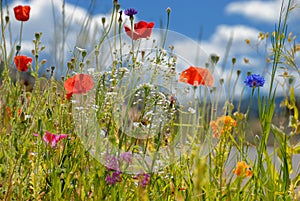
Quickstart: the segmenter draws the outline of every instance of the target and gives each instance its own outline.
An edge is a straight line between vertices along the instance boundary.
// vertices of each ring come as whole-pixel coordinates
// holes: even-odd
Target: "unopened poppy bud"
[[[18,46],[17,44],[16,49],[18,52],[21,50],[21,46],[19,45]]]
[[[31,51],[32,55],[35,55],[35,50],[33,50]]]
[[[118,23],[120,23],[121,25],[122,21],[122,15],[123,11],[121,11],[123,10],[119,11],[120,17],[119,15]]]
[[[167,13],[169,14],[171,12],[171,8],[169,6],[166,10]]]
[[[84,63],[82,62],[80,62],[79,67],[82,69],[84,67]]]
[[[141,51],[142,60],[144,60],[145,53],[144,49],[143,51]]]
[[[68,69],[72,69],[72,62],[69,61],[67,64]]]
[[[99,54],[99,50],[95,50],[95,55],[98,56]]]
[[[211,61],[215,64],[217,64],[219,60],[219,56],[214,54],[212,55],[211,56]]]
[[[55,70],[55,66],[51,66],[51,71],[54,71]]]
[[[10,16],[5,16],[5,22],[8,23],[10,18],[8,17]]]
[[[120,4],[116,4],[116,10],[117,12],[120,8]]]
[[[102,20],[101,18],[103,26],[105,25],[106,18],[104,17],[102,17]]]
[[[82,52],[82,57],[85,58],[87,54],[87,52],[88,51],[84,50]]]
[[[237,76],[239,76],[241,74],[241,70],[237,70]]]
[[[236,58],[234,56],[232,59],[232,64],[235,64],[236,62]]]
[[[75,63],[76,61],[75,57],[72,57],[71,60],[72,63]]]
[[[40,38],[40,33],[35,33],[35,37],[38,41]]]
[[[224,79],[222,77],[220,80],[220,81],[221,86],[224,82]]]
[[[113,4],[116,5],[118,2],[118,0],[113,0]]]
[[[247,73],[247,76],[250,76],[252,74],[249,70]]]
[[[65,77],[63,76],[61,76],[61,80],[64,81],[65,79]]]
[[[122,22],[122,20],[121,15],[118,20],[118,23],[121,24]]]

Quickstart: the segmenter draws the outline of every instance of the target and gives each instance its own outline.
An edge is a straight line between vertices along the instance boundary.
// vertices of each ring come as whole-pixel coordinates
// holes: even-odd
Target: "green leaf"
[[[299,142],[294,146],[293,146],[291,150],[293,154],[300,154],[300,142]]]

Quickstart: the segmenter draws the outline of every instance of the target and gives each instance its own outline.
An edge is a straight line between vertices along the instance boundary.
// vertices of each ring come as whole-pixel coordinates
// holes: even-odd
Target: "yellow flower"
[[[235,174],[240,177],[248,176],[251,177],[253,173],[252,172],[249,165],[248,165],[243,161],[239,162],[237,162],[236,168],[233,170],[234,174]]]
[[[213,136],[216,138],[225,133],[231,132],[234,126],[235,128],[236,126],[236,121],[230,116],[220,116],[222,117],[218,117],[216,121],[211,121],[210,124],[211,128],[213,132]]]

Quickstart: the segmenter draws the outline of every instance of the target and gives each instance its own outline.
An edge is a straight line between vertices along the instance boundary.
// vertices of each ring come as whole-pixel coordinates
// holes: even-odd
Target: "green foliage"
[[[155,160],[148,167],[150,179],[145,180],[140,176],[125,172],[120,172],[120,179],[113,184],[109,184],[107,176],[117,172],[112,170],[91,154],[93,149],[103,150],[100,133],[97,137],[88,132],[81,136],[76,124],[76,118],[73,112],[76,107],[76,100],[70,101],[66,98],[67,92],[63,87],[63,82],[70,77],[72,72],[82,73],[89,63],[86,50],[78,48],[79,56],[74,53],[74,57],[68,62],[68,71],[62,80],[55,80],[54,75],[55,67],[49,68],[49,80],[38,76],[38,70],[46,61],[40,59],[40,52],[44,50],[42,33],[35,33],[33,56],[35,61],[31,75],[36,79],[32,90],[28,90],[18,79],[12,83],[9,71],[12,67],[12,56],[15,49],[7,50],[5,32],[7,27],[3,21],[3,4],[1,0],[1,52],[2,84],[0,88],[0,200],[295,200],[299,199],[300,173],[293,160],[294,156],[300,154],[300,142],[296,142],[300,132],[299,112],[295,86],[285,83],[288,93],[281,105],[282,109],[288,112],[288,117],[282,115],[282,122],[288,118],[288,126],[275,121],[277,86],[275,82],[281,64],[290,69],[296,68],[294,62],[298,44],[294,43],[292,49],[287,48],[286,42],[291,43],[291,35],[287,34],[287,22],[289,14],[294,7],[293,1],[289,0],[285,7],[283,2],[279,21],[271,38],[272,49],[270,53],[272,65],[268,95],[262,95],[259,87],[252,89],[252,96],[257,92],[258,100],[257,105],[259,113],[258,122],[261,129],[254,139],[249,139],[248,134],[252,132],[251,120],[248,115],[253,103],[252,97],[247,111],[240,111],[241,100],[237,109],[232,103],[240,72],[233,86],[228,85],[227,91],[230,96],[222,106],[218,105],[218,95],[213,88],[208,92],[198,88],[203,97],[211,96],[211,101],[205,98],[195,101],[189,111],[185,112],[183,107],[176,105],[176,101],[164,100],[165,94],[155,94],[156,88],[151,88],[150,84],[137,87],[133,94],[127,96],[123,94],[127,87],[135,84],[136,79],[126,80],[129,69],[118,68],[127,61],[131,73],[138,73],[140,53],[144,62],[145,53],[133,47],[141,45],[133,42],[127,58],[122,58],[125,49],[119,48],[121,57],[117,58],[117,42],[123,43],[120,35],[109,44],[113,61],[111,71],[100,74],[95,85],[94,102],[98,109],[95,115],[98,128],[104,132],[106,143],[112,144],[114,148],[135,154],[139,153],[146,154],[148,149],[152,151],[154,159],[160,150],[183,140],[189,142],[189,150],[183,150],[178,158],[158,171],[154,171]],[[121,130],[122,126],[126,127],[130,118],[136,118],[140,128],[138,135],[150,136],[152,118],[144,118],[151,109],[167,108],[164,115],[167,125],[158,127],[156,136],[145,140],[126,135]],[[168,26],[164,33],[161,47],[156,47],[155,52],[156,57],[151,59],[156,65],[151,66],[151,83],[157,79],[158,73],[157,66],[164,65],[168,67],[170,79],[174,78],[173,70],[177,59],[172,54],[174,47],[170,47],[171,55],[164,52],[168,30]],[[102,47],[111,32],[116,36],[117,30],[121,33],[122,21],[117,19],[119,6],[116,0],[113,5],[111,20],[101,36],[94,52],[96,60],[95,65],[97,70],[102,68],[98,58]],[[57,134],[68,134],[68,138],[60,140],[54,147],[43,138],[46,131]],[[132,106],[142,98],[143,104],[137,116],[132,116]],[[210,68],[217,68],[219,57],[212,55]],[[125,119],[116,119],[115,112],[119,109],[125,113]],[[171,156],[177,154],[175,149],[165,149]],[[236,61],[234,57],[229,79],[231,79]],[[268,37],[260,32],[259,39],[268,41]],[[182,132],[180,127],[186,128],[185,132],[194,134],[195,138]],[[215,111],[220,107],[224,108],[222,116]],[[211,150],[208,154],[201,155],[204,148]],[[81,95],[82,100],[87,100],[89,95]],[[117,105],[126,101],[127,105],[123,111],[123,105]],[[169,26],[170,12],[168,8],[167,17]],[[96,145],[88,144],[94,140]],[[192,88],[196,94],[197,87]],[[22,74],[18,71],[17,77]],[[222,87],[224,80],[220,81]]]

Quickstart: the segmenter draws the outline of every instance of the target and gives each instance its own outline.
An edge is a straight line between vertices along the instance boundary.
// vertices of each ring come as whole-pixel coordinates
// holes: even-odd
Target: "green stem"
[[[114,4],[113,9],[110,22],[109,27],[107,31],[105,33],[100,39],[98,45],[96,46],[96,50],[99,50],[106,37],[107,37],[112,27],[112,25],[114,20],[115,8],[116,10],[115,6]]]
[[[20,30],[20,34],[19,45],[19,49],[17,50],[16,55],[18,55],[21,49],[22,36],[23,26],[23,20],[21,23]]]

